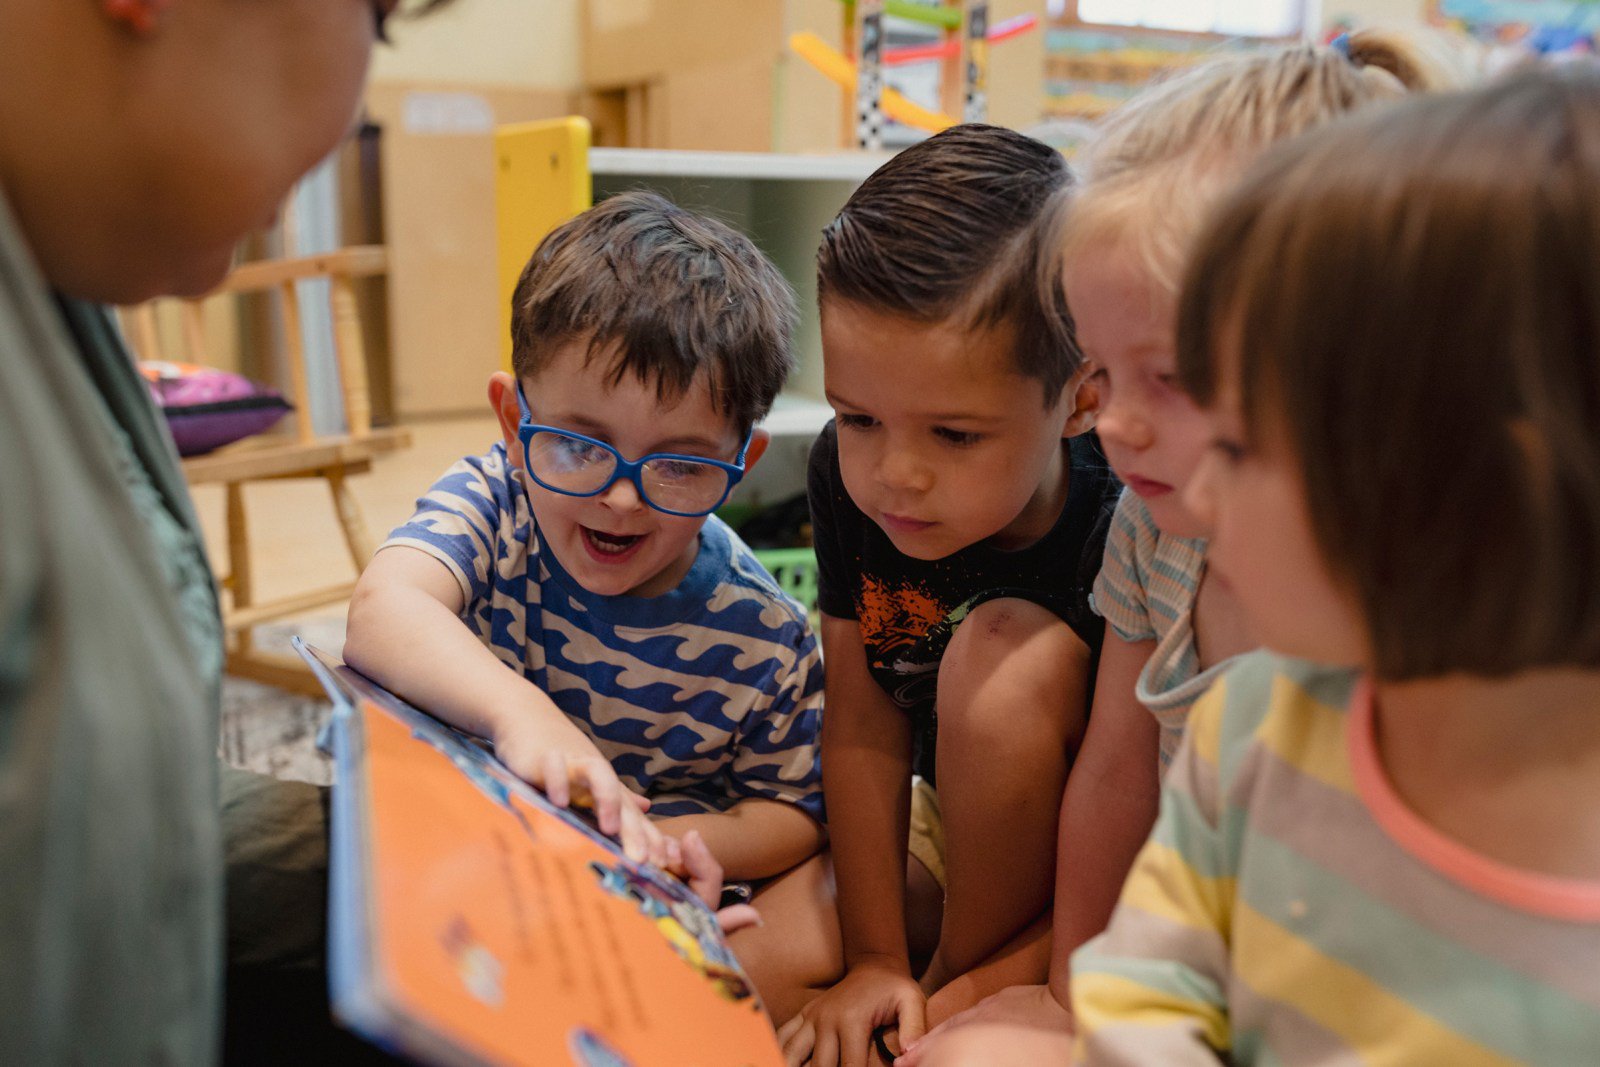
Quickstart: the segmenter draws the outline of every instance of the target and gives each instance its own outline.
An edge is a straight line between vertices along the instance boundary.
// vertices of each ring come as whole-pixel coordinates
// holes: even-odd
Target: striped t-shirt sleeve
[[[467,604],[481,603],[489,596],[494,545],[500,525],[500,511],[510,504],[505,497],[505,473],[491,469],[500,453],[496,451],[483,456],[469,456],[452,465],[420,499],[412,516],[392,533],[381,548],[402,545],[418,549],[440,561],[457,579]]]
[[[1072,999],[1078,1037],[1076,1061],[1091,1064],[1159,1063],[1169,1065],[1212,1064],[1228,1059],[1231,1043],[1226,994],[1229,966],[1227,935],[1233,904],[1234,883],[1219,819],[1219,753],[1225,696],[1220,683],[1194,706],[1187,735],[1163,783],[1160,813],[1152,835],[1137,857],[1107,931],[1080,948],[1072,958]]]
[[[770,702],[746,717],[728,775],[732,792],[743,797],[779,800],[795,804],[821,823],[824,819],[818,743],[823,695],[823,672],[817,640],[807,627],[793,667],[776,682]]]
[[[1156,532],[1137,496],[1124,489],[1115,511],[1107,538],[1103,562],[1093,590],[1093,607],[1111,626],[1118,637],[1128,643],[1156,639],[1158,634],[1151,619],[1145,571],[1140,559],[1148,559],[1153,552]]]

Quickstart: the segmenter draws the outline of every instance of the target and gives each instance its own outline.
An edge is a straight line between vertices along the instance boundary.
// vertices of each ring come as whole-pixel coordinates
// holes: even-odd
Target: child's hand
[[[619,839],[627,856],[637,862],[649,862],[666,868],[668,861],[666,839],[645,815],[651,803],[623,785],[608,761],[597,752],[573,753],[557,745],[566,739],[551,740],[536,729],[513,729],[500,732],[493,740],[496,757],[515,774],[544,791],[551,804],[564,808],[573,803],[592,809],[601,832]]]
[[[920,1039],[906,1045],[904,1054],[895,1061],[895,1067],[916,1067],[942,1036],[964,1025],[976,1023],[1017,1025],[1029,1028],[1069,1033],[1073,1030],[1071,1014],[1055,999],[1048,985],[1027,985],[1006,988],[988,997],[976,1005],[945,1020]]]
[[[668,837],[669,863],[667,869],[685,879],[691,889],[709,907],[716,909],[722,895],[723,869],[708,848],[697,830],[689,830],[681,840]],[[727,934],[752,925],[760,925],[761,919],[756,909],[747,903],[717,910],[716,915],[722,931]]]
[[[866,956],[855,963],[842,981],[814,1000],[784,1026],[778,1035],[789,1067],[797,1067],[808,1062],[817,1067],[865,1067],[880,1061],[873,1049],[872,1033],[881,1026],[897,1026],[902,1044],[914,1043],[925,1030],[926,999],[904,960]]]
[[[669,862],[667,839],[645,814],[650,801],[635,794],[620,782],[608,760],[599,755],[574,757],[558,750],[543,754],[544,788],[548,799],[559,807],[574,803],[592,809],[602,832],[619,839],[627,856],[637,862],[646,862],[665,868]]]

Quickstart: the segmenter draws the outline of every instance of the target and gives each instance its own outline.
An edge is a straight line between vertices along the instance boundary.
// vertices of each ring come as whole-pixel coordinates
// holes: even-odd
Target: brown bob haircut
[[[1475,93],[1417,97],[1376,114],[1342,121],[1281,147],[1263,161],[1212,220],[1189,265],[1179,315],[1179,365],[1184,384],[1203,405],[1236,381],[1247,438],[1274,447],[1285,443],[1301,473],[1315,537],[1324,560],[1357,599],[1380,678],[1399,680],[1459,672],[1496,677],[1539,666],[1600,665],[1600,72],[1589,66],[1522,74]]]
[[[702,373],[708,380],[714,405],[743,434],[767,414],[793,366],[792,336],[797,315],[793,292],[774,265],[746,238],[723,223],[680,208],[657,194],[634,190],[614,196],[554,230],[539,244],[522,273],[512,298],[512,365],[518,380],[536,375],[557,347],[573,341],[585,341],[589,359],[610,359],[613,385],[630,373],[646,384],[653,383],[663,401],[680,398]]]
[[[969,330],[1009,329],[1017,372],[1041,381],[1046,404],[1052,407],[1083,360],[1060,286],[1041,288],[1036,281],[1054,195],[1074,180],[1060,153],[1037,140],[1000,127],[968,123],[952,127],[906,149],[877,169],[856,191],[824,231],[818,255],[818,302],[845,301],[867,310],[890,313],[929,325],[954,320]]]

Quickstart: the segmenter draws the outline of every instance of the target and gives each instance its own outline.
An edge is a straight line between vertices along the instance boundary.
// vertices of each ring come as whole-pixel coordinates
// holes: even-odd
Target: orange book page
[[[767,1019],[747,981],[727,953],[707,911],[681,902],[682,887],[636,867],[561,819],[518,796],[463,754],[450,755],[379,706],[364,699],[357,704],[365,728],[374,976],[386,1003],[486,1061],[509,1064],[574,1063],[583,1067],[643,1067],[654,1064],[754,1067],[784,1062]]]

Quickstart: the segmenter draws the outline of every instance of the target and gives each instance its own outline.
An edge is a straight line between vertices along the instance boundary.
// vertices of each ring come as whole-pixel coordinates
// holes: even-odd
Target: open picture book
[[[579,813],[556,808],[536,789],[506,770],[482,743],[445,725],[297,638],[296,645],[334,701],[334,713],[323,741],[335,760],[330,839],[329,967],[333,1012],[346,1026],[384,1048],[424,1063],[529,1065],[759,1067],[784,1063],[765,1012],[706,906],[677,877],[628,859]]]

